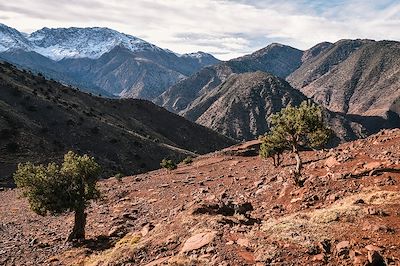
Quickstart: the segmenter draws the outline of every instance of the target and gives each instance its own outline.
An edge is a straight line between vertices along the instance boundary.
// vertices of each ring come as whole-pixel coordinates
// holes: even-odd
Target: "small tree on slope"
[[[281,153],[285,150],[289,150],[293,152],[296,158],[295,179],[296,184],[301,185],[300,175],[301,177],[302,161],[300,155],[300,148],[317,148],[326,144],[330,137],[331,131],[326,125],[323,120],[323,116],[321,108],[314,104],[303,101],[299,107],[288,106],[277,113],[271,116],[270,121],[271,130],[266,136],[262,138],[262,145],[260,151],[260,156],[270,157]]]
[[[97,178],[100,172],[100,168],[93,158],[86,155],[80,156],[70,151],[65,155],[62,165],[58,165],[54,163],[50,163],[47,167],[42,165],[37,166],[29,162],[25,164],[19,164],[16,172],[13,176],[18,187],[23,189],[23,196],[27,197],[32,210],[38,214],[43,216],[49,213],[53,215],[59,214],[65,212],[74,212],[75,217],[73,230],[69,236],[67,241],[80,240],[85,238],[86,215],[85,210],[90,200],[95,199],[99,197],[99,192],[96,187]]]

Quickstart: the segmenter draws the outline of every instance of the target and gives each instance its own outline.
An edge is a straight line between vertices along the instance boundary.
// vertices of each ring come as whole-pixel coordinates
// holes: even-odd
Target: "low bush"
[[[176,162],[175,164],[172,160],[168,159],[163,159],[160,164],[161,167],[169,170],[173,170],[177,168]]]

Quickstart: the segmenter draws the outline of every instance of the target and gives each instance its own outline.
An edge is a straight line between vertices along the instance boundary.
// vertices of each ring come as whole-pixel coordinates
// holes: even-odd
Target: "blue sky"
[[[81,27],[96,26],[107,27],[142,38],[159,46],[181,53],[199,51],[209,52],[221,59],[228,59],[252,52],[273,42],[279,42],[302,49],[306,49],[322,41],[335,41],[345,38],[366,38],[379,40],[384,39],[400,40],[400,0],[338,0],[334,1],[310,0],[267,0],[261,1],[251,0],[104,0],[13,0],[0,3],[0,22],[16,28],[21,31],[30,32],[43,27],[67,27],[76,26]]]

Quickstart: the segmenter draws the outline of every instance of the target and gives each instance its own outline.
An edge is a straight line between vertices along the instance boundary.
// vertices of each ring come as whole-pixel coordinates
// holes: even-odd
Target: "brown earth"
[[[285,154],[282,167],[274,168],[270,160],[262,160],[251,151],[258,146],[255,141],[196,158],[191,165],[180,165],[175,171],[158,170],[144,174],[125,177],[120,181],[114,178],[100,182],[99,186],[103,196],[102,200],[92,204],[88,211],[87,241],[73,246],[64,242],[72,225],[74,215],[68,214],[57,217],[39,217],[29,210],[26,200],[19,198],[20,190],[7,190],[0,193],[0,264],[5,265],[247,265],[386,265],[399,265],[400,261],[400,154],[400,129],[383,131],[366,139],[345,143],[334,149],[322,151],[310,151],[301,153],[305,162],[303,174],[305,180],[304,187],[296,187],[290,179],[294,161],[289,154]]]

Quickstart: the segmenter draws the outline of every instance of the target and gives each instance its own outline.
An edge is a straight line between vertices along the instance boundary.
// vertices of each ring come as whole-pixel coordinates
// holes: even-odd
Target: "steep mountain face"
[[[222,136],[207,128],[188,121],[177,115],[170,113],[148,101],[129,99],[114,100],[91,96],[53,81],[46,80],[41,76],[36,76],[27,72],[23,72],[8,64],[0,64],[0,178],[9,177],[19,162],[31,161],[44,163],[49,161],[60,160],[65,152],[72,150],[82,153],[87,153],[95,157],[103,167],[105,177],[119,172],[128,174],[145,171],[159,167],[159,162],[164,158],[168,157],[176,160],[180,160],[193,153],[204,153],[220,149],[234,143],[231,139]]]
[[[329,49],[333,46],[333,44],[329,42],[322,42],[305,51],[304,52],[302,58],[302,63],[307,63],[309,62]]]
[[[387,118],[400,115],[397,109],[392,107],[400,96],[400,43],[392,41],[381,41],[377,42],[369,40],[342,40],[330,46],[322,53],[305,61],[303,65],[289,76],[287,79],[293,86],[301,90],[304,94],[325,106],[332,111],[355,115],[368,116],[379,116]]]
[[[253,139],[265,133],[268,129],[267,118],[272,114],[278,111],[289,104],[297,105],[307,98],[303,94],[292,88],[284,81],[264,72],[253,72],[241,74],[233,74],[224,82],[209,93],[195,104],[183,114],[186,118],[213,129],[223,134],[240,140],[247,139]]]
[[[152,99],[161,94],[167,88],[184,78],[207,66],[220,62],[211,55],[201,52],[179,55],[167,50],[162,49],[141,39],[106,28],[62,28],[54,29],[44,28],[26,36],[16,30],[1,24],[0,29],[0,39],[2,43],[0,47],[0,58],[7,61],[32,70],[36,72],[41,72],[47,76],[68,84],[80,87],[88,91],[107,96],[113,96],[132,98]]]
[[[282,78],[287,76],[301,65],[303,52],[297,49],[287,46],[279,44],[272,44],[256,52],[255,53],[225,62],[209,67],[204,68],[192,76],[179,82],[171,87],[160,96],[154,100],[155,103],[162,106],[171,111],[182,114],[192,107],[189,106],[204,95],[218,86],[226,80],[232,73],[241,73],[258,71],[262,71],[271,73]]]
[[[290,104],[296,106],[308,98],[299,91],[291,87],[286,81],[268,73],[258,71],[256,72],[237,74],[233,74],[222,84],[206,94],[182,114],[184,117],[215,130],[223,134],[239,140],[251,140],[269,131],[268,118],[273,114]],[[356,138],[361,136],[363,128],[358,124],[350,122],[341,116],[333,113],[326,110],[326,120],[335,132],[337,137],[341,140],[347,140]]]
[[[33,48],[32,46],[22,33],[16,30],[5,25],[0,23],[0,52],[3,52],[11,49],[12,50],[20,49],[27,50],[32,50]]]

